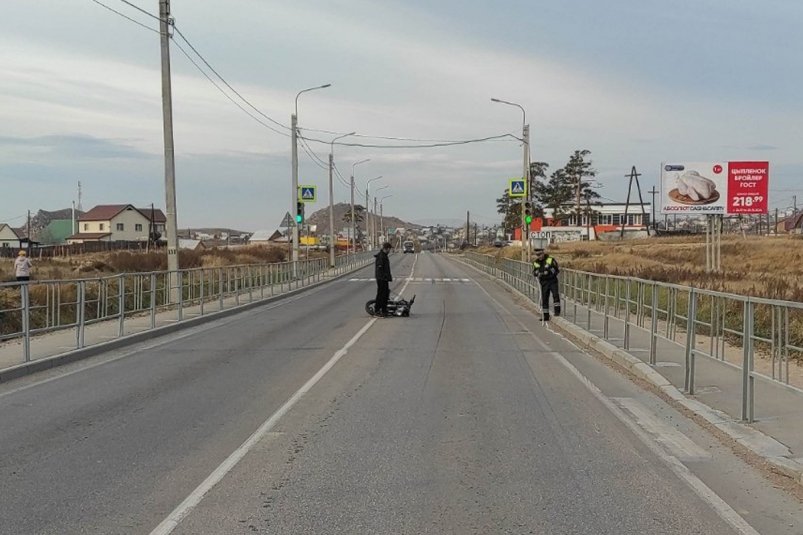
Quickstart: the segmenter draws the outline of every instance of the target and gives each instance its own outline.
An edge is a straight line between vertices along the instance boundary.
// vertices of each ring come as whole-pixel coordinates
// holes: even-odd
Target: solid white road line
[[[376,321],[375,318],[368,321],[346,344],[332,356],[330,360],[274,413],[244,442],[207,477],[204,481],[155,528],[151,531],[151,535],[166,535],[172,532],[187,515],[198,505],[205,495],[231,471],[245,456],[310,389],[334,366]]]
[[[590,393],[602,404],[621,422],[630,429],[632,433],[682,481],[693,490],[698,497],[712,508],[719,517],[741,535],[761,535],[744,520],[737,512],[685,466],[680,460],[666,452],[662,447],[594,384],[591,380],[586,377],[570,362],[563,355],[554,351],[537,336],[514,314],[486,291],[480,284],[476,283],[482,292],[503,311],[507,314],[525,330],[543,350],[552,356],[583,384]],[[566,341],[582,352],[584,351],[557,332],[551,329],[552,333]]]
[[[366,323],[341,349],[337,351],[325,365],[297,391],[244,442],[225,460],[179,505],[152,531],[150,535],[166,535],[172,532],[180,523],[201,501],[206,494],[230,472],[261,439],[265,437],[281,418],[330,370],[367,331],[377,321],[374,317]],[[410,274],[399,294],[404,292],[414,272],[418,257],[416,254]]]

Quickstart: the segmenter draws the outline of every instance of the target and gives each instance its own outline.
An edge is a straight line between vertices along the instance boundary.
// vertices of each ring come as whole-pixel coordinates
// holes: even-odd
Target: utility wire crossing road
[[[446,256],[425,253],[392,256],[395,295],[418,294],[412,317],[377,320],[364,315],[364,303],[375,296],[372,267],[271,305],[171,337],[156,340],[0,386],[0,533],[183,533],[365,533],[714,534],[801,533],[801,505],[732,453],[731,449],[658,398],[540,324],[536,316],[496,282]]]

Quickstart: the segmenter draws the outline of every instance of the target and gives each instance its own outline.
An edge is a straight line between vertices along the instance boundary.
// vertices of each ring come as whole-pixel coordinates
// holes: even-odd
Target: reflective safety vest
[[[547,256],[543,263],[537,260],[533,261],[533,274],[538,277],[541,281],[553,279],[557,277],[559,270],[557,263],[551,256]]]

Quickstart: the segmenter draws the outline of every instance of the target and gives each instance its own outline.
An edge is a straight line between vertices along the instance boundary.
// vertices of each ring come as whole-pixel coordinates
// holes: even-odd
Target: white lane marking
[[[297,391],[244,442],[226,459],[180,504],[151,532],[151,535],[166,535],[172,532],[187,515],[200,503],[204,496],[232,470],[245,456],[310,389],[334,366],[376,321],[375,317],[366,323],[341,349],[337,351],[325,365]]]
[[[310,379],[269,418],[239,447],[225,460],[178,506],[152,531],[150,535],[166,535],[172,532],[180,523],[201,501],[206,494],[229,473],[260,440],[265,437],[276,424],[298,401],[306,393],[334,366],[376,321],[373,317]],[[417,260],[417,254],[411,269],[410,278],[414,271]],[[409,283],[409,278],[399,293],[403,293]]]
[[[551,351],[552,348],[543,342],[521,321],[496,299],[487,292],[477,281],[477,285],[486,296],[530,334],[534,341],[561,364],[584,385],[589,392],[601,403],[621,422],[630,429],[633,434],[681,480],[689,486],[702,501],[709,505],[721,519],[742,535],[761,535],[751,526],[729,505],[675,457],[667,453],[644,431],[599,389],[591,380],[586,377],[560,353]],[[551,330],[551,332],[582,351],[578,346],[560,334]]]
[[[697,461],[711,459],[712,455],[696,444],[685,435],[665,422],[662,418],[651,411],[633,398],[611,398],[616,404],[632,415],[638,425],[653,437],[670,454],[683,461]]]

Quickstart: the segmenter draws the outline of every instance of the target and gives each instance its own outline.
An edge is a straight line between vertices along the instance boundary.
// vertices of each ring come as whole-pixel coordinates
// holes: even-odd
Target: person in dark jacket
[[[551,256],[546,254],[544,249],[535,249],[535,260],[533,263],[533,274],[539,282],[541,290],[542,302],[543,320],[547,322],[550,318],[549,305],[549,298],[551,293],[553,299],[555,316],[559,316],[561,312],[561,306],[559,292],[558,275],[560,271],[557,261]]]
[[[392,279],[388,254],[392,247],[390,243],[385,242],[380,250],[375,256],[375,276],[377,283],[377,291],[375,307],[375,312],[378,317],[388,317],[388,311],[387,309],[390,292],[389,283]]]

